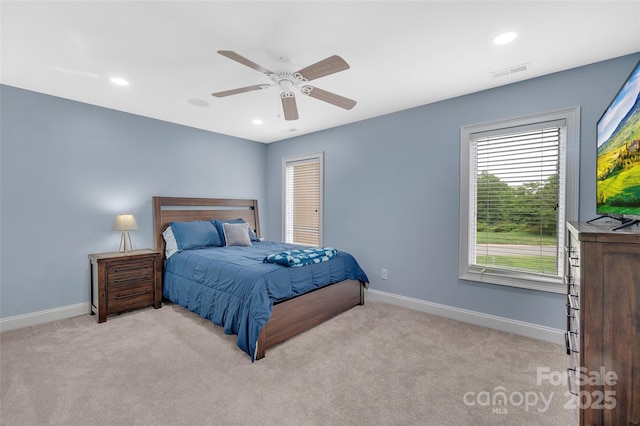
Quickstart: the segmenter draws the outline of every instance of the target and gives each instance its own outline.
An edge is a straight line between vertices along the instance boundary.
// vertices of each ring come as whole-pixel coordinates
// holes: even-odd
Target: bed
[[[192,198],[153,196],[155,248],[166,254],[167,245],[163,234],[172,222],[216,221],[217,227],[222,222],[247,223],[253,240],[250,246],[243,245],[228,247],[211,246],[178,251],[165,256],[163,283],[163,297],[178,304],[224,328],[225,333],[238,335],[237,345],[250,356],[252,361],[264,358],[266,350],[327,320],[355,306],[364,304],[364,289],[368,282],[367,276],[350,254],[336,250],[330,260],[299,267],[289,267],[262,261],[267,255],[294,248],[300,248],[260,239],[258,200],[242,199]]]

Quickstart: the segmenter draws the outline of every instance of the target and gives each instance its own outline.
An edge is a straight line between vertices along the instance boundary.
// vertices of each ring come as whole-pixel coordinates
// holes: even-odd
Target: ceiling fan
[[[278,87],[280,91],[280,97],[284,113],[285,120],[295,120],[299,119],[295,95],[293,89],[297,89],[303,94],[345,109],[350,110],[356,105],[356,101],[347,98],[312,86],[305,83],[316,79],[351,68],[340,56],[334,55],[302,69],[296,72],[274,72],[259,65],[233,51],[219,50],[219,54],[265,74],[273,82],[269,84],[259,84],[215,93],[211,94],[216,97],[223,97],[251,91],[266,89],[272,87]]]

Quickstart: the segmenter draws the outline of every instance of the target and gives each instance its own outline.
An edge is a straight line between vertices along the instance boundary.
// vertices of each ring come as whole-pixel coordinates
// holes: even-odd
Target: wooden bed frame
[[[263,359],[266,350],[327,320],[355,306],[364,304],[364,284],[356,280],[345,280],[273,305],[271,318],[263,328],[259,336],[255,359]],[[191,198],[153,196],[154,220],[154,236],[156,249],[164,253],[165,245],[162,233],[171,221],[185,221],[217,219],[222,221],[243,218],[260,238],[259,216],[257,200],[241,199]]]

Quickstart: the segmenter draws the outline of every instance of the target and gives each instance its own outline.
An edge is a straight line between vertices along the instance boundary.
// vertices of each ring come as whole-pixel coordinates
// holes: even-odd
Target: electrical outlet
[[[388,278],[388,270],[386,269],[381,269],[381,277],[384,281],[385,280]]]

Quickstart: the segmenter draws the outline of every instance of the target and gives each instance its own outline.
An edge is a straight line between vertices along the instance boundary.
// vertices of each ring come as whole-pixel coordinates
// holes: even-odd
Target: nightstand
[[[91,315],[96,314],[100,323],[105,322],[108,315],[142,307],[152,306],[157,309],[161,307],[162,293],[162,272],[163,256],[161,252],[148,249],[125,252],[101,253],[89,255],[91,275]]]

